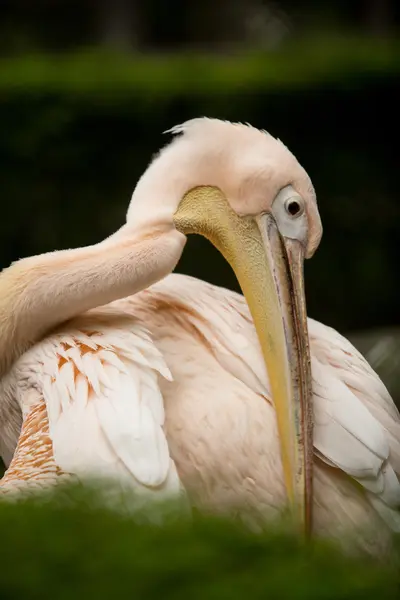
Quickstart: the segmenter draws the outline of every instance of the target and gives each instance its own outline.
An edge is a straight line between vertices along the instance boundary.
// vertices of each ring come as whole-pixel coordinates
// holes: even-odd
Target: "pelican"
[[[306,316],[302,259],[311,257],[320,243],[322,229],[314,189],[307,173],[281,141],[251,126],[200,117],[172,129],[175,138],[152,161],[134,189],[125,224],[108,239],[90,247],[59,251],[20,260],[1,273],[0,284],[0,452],[8,469],[0,485],[3,493],[32,485],[40,488],[71,477],[82,479],[89,475],[112,476],[148,497],[187,495],[190,505],[215,512],[236,511],[245,519],[247,511],[263,521],[278,516],[288,503],[302,531],[333,537],[341,543],[351,530],[356,548],[381,555],[389,551],[392,532],[400,530],[400,416],[383,383],[358,351],[336,331]],[[173,274],[190,233],[202,234],[214,244],[232,266],[244,296],[183,275]]]

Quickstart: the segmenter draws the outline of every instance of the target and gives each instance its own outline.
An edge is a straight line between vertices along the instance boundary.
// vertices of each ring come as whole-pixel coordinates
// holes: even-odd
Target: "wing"
[[[359,483],[365,490],[370,501],[392,529],[400,532],[400,486],[398,478],[400,471],[400,415],[383,383],[364,358],[352,345],[349,341],[332,329],[309,319],[309,329],[312,354],[312,365],[314,400],[314,415],[315,421],[314,442],[317,455],[328,464],[338,467]]]
[[[392,528],[400,531],[400,485],[397,477],[400,473],[400,415],[384,384],[368,363],[349,341],[334,330],[308,318],[312,365],[315,421],[314,436],[315,452],[324,462],[345,472],[364,490],[371,502]],[[219,361],[232,375],[241,379],[250,389],[266,398],[271,398],[269,384],[256,333],[244,297],[238,294],[188,277],[174,274],[150,288],[168,300],[182,303],[188,318],[205,339]]]
[[[120,483],[157,496],[182,495],[183,491],[174,463],[171,459],[164,431],[164,405],[158,382],[158,375],[171,380],[169,369],[146,331],[131,317],[106,311],[95,315],[87,315],[28,351],[16,365],[20,400],[23,404],[30,390],[35,390],[45,401],[55,464],[62,472],[73,474],[80,478],[93,477],[116,478]]]

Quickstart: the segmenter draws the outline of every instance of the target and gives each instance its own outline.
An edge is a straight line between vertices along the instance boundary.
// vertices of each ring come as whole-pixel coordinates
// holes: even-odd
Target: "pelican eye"
[[[303,206],[298,200],[291,198],[292,199],[288,199],[285,203],[285,209],[288,214],[292,217],[296,217],[300,216],[303,212]]]

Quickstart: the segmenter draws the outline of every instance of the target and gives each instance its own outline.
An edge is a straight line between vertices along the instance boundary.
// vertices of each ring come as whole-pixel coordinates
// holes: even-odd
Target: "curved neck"
[[[53,252],[20,260],[0,273],[0,378],[19,356],[55,326],[85,311],[138,292],[161,279],[174,269],[182,253],[186,238],[174,229],[154,230],[141,235],[124,226],[114,235],[98,244],[83,248]]]

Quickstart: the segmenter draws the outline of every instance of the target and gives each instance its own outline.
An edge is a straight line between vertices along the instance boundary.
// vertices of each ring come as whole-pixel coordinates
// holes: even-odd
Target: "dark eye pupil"
[[[299,213],[300,209],[300,206],[298,202],[296,201],[292,201],[288,203],[287,209],[290,215],[294,216]]]

